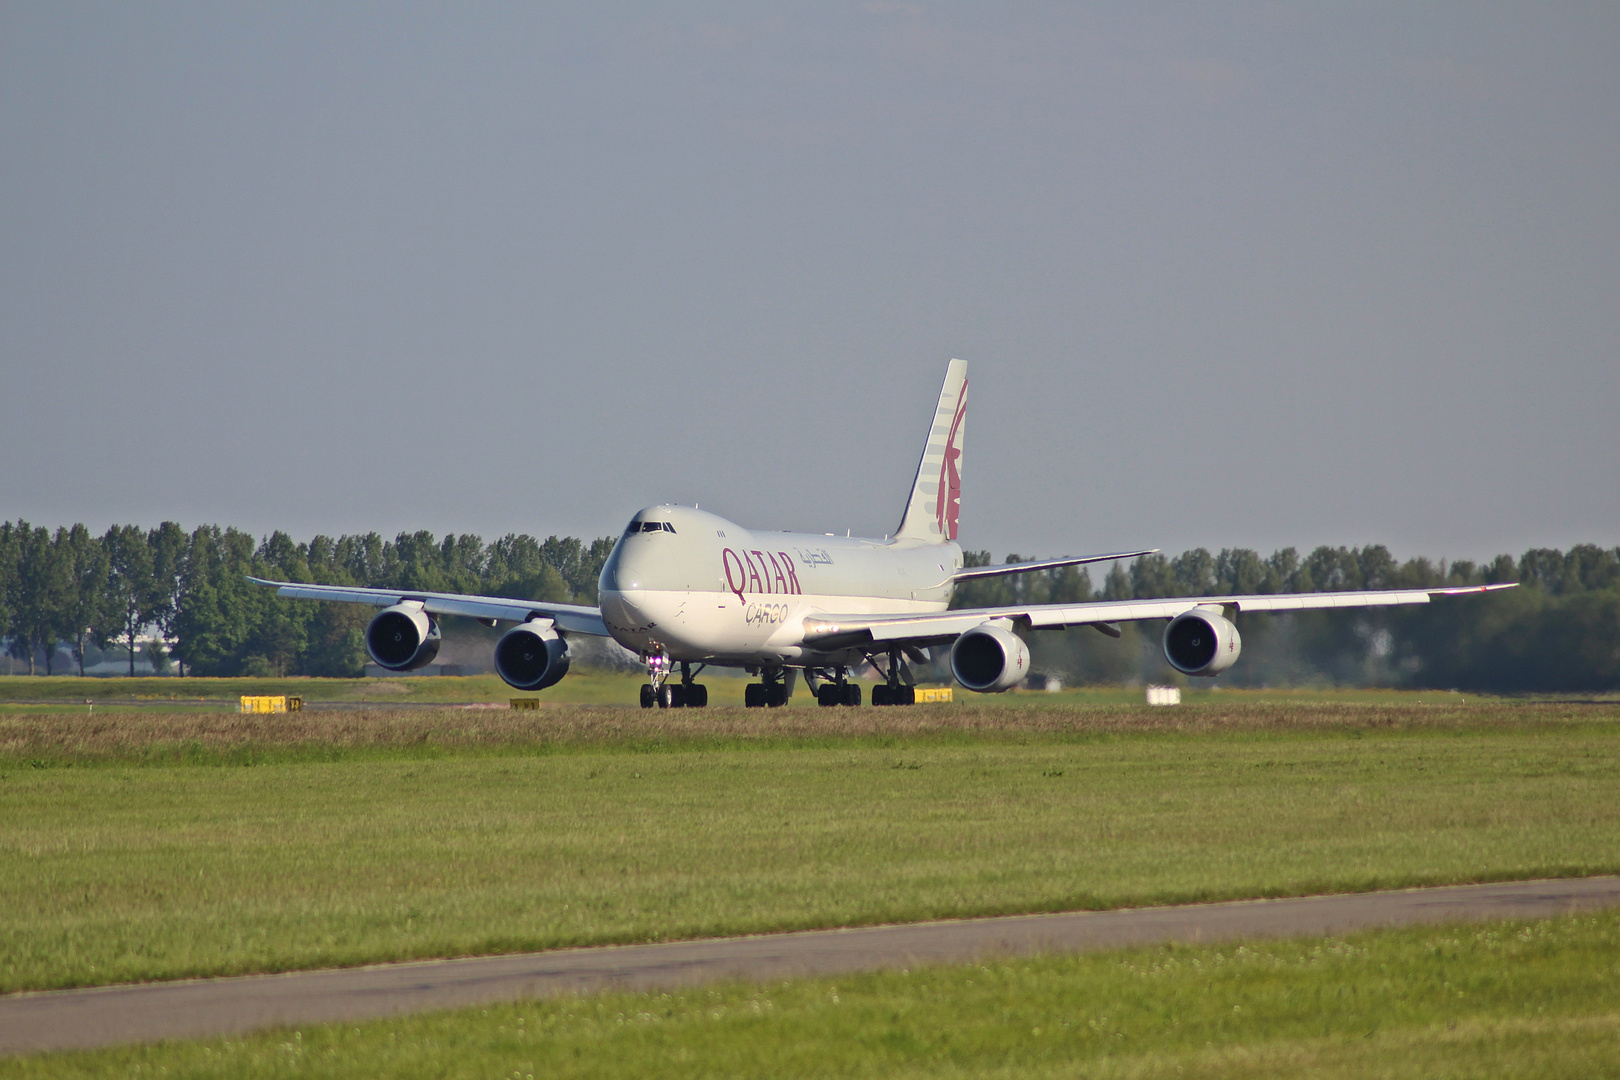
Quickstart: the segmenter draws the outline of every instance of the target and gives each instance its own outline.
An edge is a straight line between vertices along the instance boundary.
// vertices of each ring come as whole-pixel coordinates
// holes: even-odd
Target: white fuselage
[[[847,662],[848,652],[820,653],[804,647],[804,620],[808,616],[926,613],[945,610],[951,597],[953,573],[962,566],[962,551],[957,543],[883,540],[781,532],[754,532],[712,514],[688,507],[660,506],[638,512],[608,558],[599,580],[599,604],[606,627],[618,643],[644,656],[662,653],[670,659],[746,666]]]

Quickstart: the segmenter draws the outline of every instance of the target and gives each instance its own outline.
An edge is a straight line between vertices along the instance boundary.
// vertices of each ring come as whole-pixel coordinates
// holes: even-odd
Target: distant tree
[[[1130,595],[1136,598],[1157,598],[1177,595],[1177,586],[1174,572],[1168,559],[1162,554],[1155,553],[1141,556],[1133,561],[1130,571],[1131,590]]]
[[[1216,588],[1216,561],[1206,549],[1198,548],[1182,553],[1171,562],[1171,570],[1174,580],[1175,595],[1184,596],[1212,595]]]
[[[143,643],[142,650],[143,657],[147,659],[155,674],[166,674],[170,666],[170,658],[160,638],[154,638]]]
[[[110,567],[105,550],[99,538],[92,536],[83,524],[75,524],[66,533],[66,554],[71,582],[65,613],[65,625],[68,639],[73,642],[73,657],[77,661],[81,678],[85,673],[85,659],[88,645],[92,643],[103,649],[108,643],[107,629],[111,624],[109,613],[109,583]]]
[[[355,605],[324,603],[309,605],[304,634],[304,648],[297,660],[300,674],[325,677],[356,677],[362,674],[365,661],[363,631],[373,612]],[[303,551],[311,581],[320,584],[351,585],[366,584],[353,576],[354,552],[364,550],[363,538],[340,537],[336,540],[318,534]]]
[[[1273,592],[1310,591],[1310,586],[1299,582],[1300,563],[1296,549],[1289,547],[1277,550],[1266,561],[1268,572],[1268,581],[1275,584],[1275,588],[1261,591]]]
[[[1106,600],[1120,600],[1133,598],[1134,594],[1131,576],[1127,572],[1121,562],[1115,561],[1111,566],[1109,573],[1105,579],[1102,598]]]
[[[1215,592],[1228,595],[1250,595],[1280,592],[1281,584],[1272,565],[1261,559],[1255,551],[1248,549],[1223,549],[1215,559]]]
[[[1562,552],[1555,549],[1528,549],[1519,559],[1516,580],[1529,587],[1537,588],[1551,596],[1563,593],[1565,561]]]
[[[1455,560],[1447,567],[1443,560],[1440,577],[1448,585],[1459,586],[1483,583],[1483,574],[1479,567],[1470,560]]]
[[[1092,585],[1089,572],[1084,566],[1069,566],[1033,575],[1044,588],[1043,602],[1069,604],[1086,602],[1092,599]]]
[[[149,616],[163,634],[172,634],[172,625],[177,611],[182,573],[188,546],[188,538],[180,524],[166,520],[148,534],[148,544],[151,554],[152,576]]]
[[[1373,590],[1398,587],[1395,580],[1398,565],[1385,545],[1370,545],[1360,549],[1352,549],[1350,555],[1355,561],[1359,569],[1357,588]]]
[[[182,579],[182,587],[175,625],[174,657],[199,676],[227,676],[274,672],[274,657],[262,651],[268,646],[273,654],[287,644],[269,642],[262,626],[265,615],[297,606],[278,599],[273,592],[248,584],[246,576],[262,569],[256,563],[254,537],[234,529],[222,529],[216,525],[199,527],[190,538]]]
[[[1519,581],[1517,564],[1513,557],[1507,554],[1501,554],[1496,557],[1484,571],[1483,575],[1485,583],[1496,583],[1515,582]]]
[[[571,602],[575,597],[571,586],[540,544],[532,536],[509,534],[489,545],[483,593],[557,603]]]
[[[133,677],[137,642],[140,631],[158,614],[157,583],[154,575],[153,554],[147,533],[138,527],[114,525],[103,535],[102,543],[109,565],[109,602],[117,635],[122,637],[128,649],[129,676]]]
[[[247,633],[239,674],[280,677],[301,672],[301,660],[307,651],[309,621],[319,604],[282,602],[273,593],[249,585],[245,580],[248,574],[292,581],[309,581],[307,550],[294,543],[288,535],[277,530],[254,552],[250,537],[230,529],[223,540],[228,565],[222,586],[237,595],[236,603],[244,609]],[[232,561],[240,568],[233,572],[228,568]]]
[[[1312,551],[1304,560],[1299,570],[1299,580],[1303,582],[1308,580],[1310,584],[1297,590],[1303,592],[1349,591],[1362,588],[1362,570],[1358,554],[1345,547],[1334,548],[1322,546]]]
[[[60,528],[55,539],[45,527],[31,527],[20,520],[17,524],[17,588],[13,601],[11,653],[19,659],[28,659],[30,675],[35,674],[35,657],[43,651],[47,675],[53,674],[56,645],[65,635],[72,608],[73,575],[67,551],[66,530]]]
[[[577,577],[573,583],[576,602],[593,605],[598,602],[598,589],[600,574],[617,541],[615,537],[598,537],[582,550]]]
[[[13,605],[18,585],[17,571],[18,555],[17,528],[8,521],[0,521],[0,639],[13,637],[12,625]]]
[[[1590,544],[1582,544],[1570,549],[1565,558],[1565,580],[1583,591],[1595,591],[1615,588],[1620,585],[1620,549],[1610,550]]]

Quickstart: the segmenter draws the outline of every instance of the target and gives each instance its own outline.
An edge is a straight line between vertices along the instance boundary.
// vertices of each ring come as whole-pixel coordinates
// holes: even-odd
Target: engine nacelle
[[[1165,629],[1162,646],[1167,661],[1177,670],[1189,676],[1215,676],[1232,666],[1241,653],[1241,638],[1235,625],[1218,612],[1205,608],[1195,608],[1173,619]]]
[[[1029,675],[1029,656],[1026,644],[1008,629],[1000,625],[986,622],[960,635],[953,646],[950,660],[953,677],[965,688],[978,693],[1002,692],[1019,684]]]
[[[377,665],[393,671],[415,670],[433,661],[440,648],[440,631],[436,622],[417,604],[402,604],[384,609],[371,620],[366,629],[365,642],[368,654]]]
[[[570,661],[566,640],[558,634],[552,621],[548,619],[535,619],[514,628],[503,635],[496,647],[494,657],[496,670],[503,680],[515,688],[526,691],[541,690],[558,682],[568,672]]]

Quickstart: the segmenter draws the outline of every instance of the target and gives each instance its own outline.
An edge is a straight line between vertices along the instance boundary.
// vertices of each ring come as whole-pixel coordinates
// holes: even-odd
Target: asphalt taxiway
[[[987,918],[380,965],[367,967],[19,994],[0,997],[0,1054],[237,1034],[270,1027],[357,1020],[518,999],[609,990],[662,991],[729,979],[764,981],[1000,957],[1064,953],[1163,943],[1333,935],[1377,927],[1543,917],[1620,907],[1620,876],[1514,882],[1165,907]]]

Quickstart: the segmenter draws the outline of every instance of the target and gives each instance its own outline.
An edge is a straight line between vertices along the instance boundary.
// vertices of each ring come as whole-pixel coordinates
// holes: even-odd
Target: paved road
[[[7,996],[0,998],[0,1054],[241,1033],[265,1027],[382,1017],[426,1010],[605,989],[666,990],[730,978],[773,980],[1002,956],[1085,951],[1146,944],[1341,934],[1367,928],[1453,921],[1541,917],[1620,906],[1620,877],[1594,877],[1127,910],[993,918],[525,954]]]

